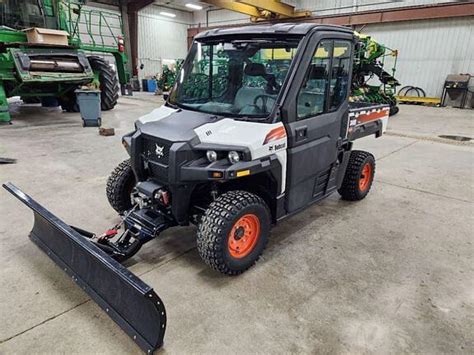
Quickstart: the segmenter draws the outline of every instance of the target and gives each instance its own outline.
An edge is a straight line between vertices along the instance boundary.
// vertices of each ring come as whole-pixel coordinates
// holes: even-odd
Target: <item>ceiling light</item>
[[[172,18],[176,17],[176,15],[172,13],[166,12],[161,12],[158,14],[169,17],[174,17]]]
[[[192,9],[197,10],[202,10],[203,7],[199,5],[190,3],[187,3],[185,6]]]

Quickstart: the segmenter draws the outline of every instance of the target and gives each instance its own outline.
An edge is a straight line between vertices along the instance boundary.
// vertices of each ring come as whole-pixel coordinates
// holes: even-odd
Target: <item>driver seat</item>
[[[234,104],[235,111],[241,114],[257,114],[261,112],[255,107],[254,102],[255,98],[261,95],[265,94],[265,90],[261,88],[251,87],[241,87],[237,92],[235,99]]]

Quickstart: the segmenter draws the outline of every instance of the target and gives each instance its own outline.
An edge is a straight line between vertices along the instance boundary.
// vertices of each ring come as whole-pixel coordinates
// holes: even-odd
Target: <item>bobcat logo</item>
[[[164,151],[164,147],[163,146],[159,146],[157,143],[156,146],[155,152],[158,158],[162,158],[164,154],[163,149]]]

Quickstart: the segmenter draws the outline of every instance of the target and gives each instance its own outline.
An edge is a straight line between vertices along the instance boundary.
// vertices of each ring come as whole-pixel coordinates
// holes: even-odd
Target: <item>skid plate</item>
[[[145,352],[151,353],[162,345],[166,326],[166,314],[164,304],[153,289],[132,273],[83,236],[43,207],[11,183],[7,183],[2,186],[34,211],[34,225],[29,237],[86,292]]]

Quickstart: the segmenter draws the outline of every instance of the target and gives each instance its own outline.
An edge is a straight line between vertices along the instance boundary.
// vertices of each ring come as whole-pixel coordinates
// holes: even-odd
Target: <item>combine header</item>
[[[129,73],[126,67],[127,58],[124,52],[124,44],[123,35],[115,35],[117,25],[113,26],[110,22],[115,21],[120,29],[122,25],[120,16],[114,13],[89,9],[84,9],[85,1],[61,0],[42,0],[36,1],[14,0],[0,1],[0,122],[10,122],[7,97],[19,96],[27,103],[39,102],[46,97],[55,97],[64,110],[70,112],[79,111],[74,91],[80,86],[91,84],[101,89],[101,110],[110,110],[116,105],[119,95],[119,81],[124,91],[129,79]],[[28,28],[38,33],[41,37],[59,35],[54,30],[64,31],[64,36],[68,36],[64,43],[40,39],[31,41],[24,30]],[[116,63],[117,73],[103,58],[97,55],[112,54]],[[93,34],[92,28],[99,28]]]

